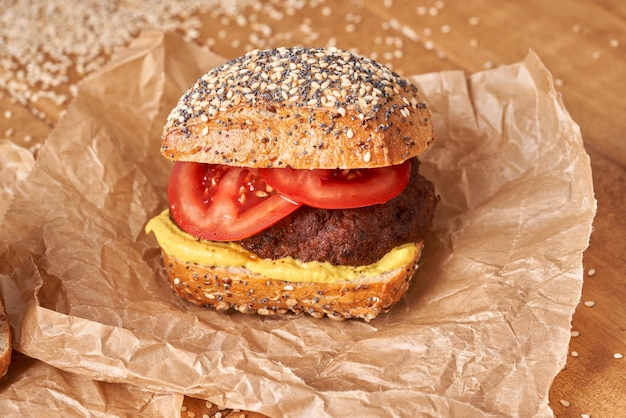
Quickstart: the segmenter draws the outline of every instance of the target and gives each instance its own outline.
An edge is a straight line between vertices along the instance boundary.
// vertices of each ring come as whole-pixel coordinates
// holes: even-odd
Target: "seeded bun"
[[[405,265],[377,276],[356,280],[340,281],[329,283],[283,281],[255,273],[243,267],[231,268],[186,262],[166,253],[162,250],[165,268],[172,290],[179,296],[196,305],[210,307],[220,311],[234,310],[243,313],[268,316],[285,314],[289,312],[309,314],[316,318],[327,317],[338,320],[357,318],[369,321],[381,313],[389,311],[407,291],[421,253],[422,243],[420,242],[414,258]]]
[[[167,119],[162,138],[162,153],[166,158],[176,161],[189,161],[248,167],[336,168],[372,168],[399,164],[422,153],[434,138],[429,110],[413,84],[375,61],[332,48],[303,48],[295,47],[251,52],[210,71],[199,79],[181,98]]]

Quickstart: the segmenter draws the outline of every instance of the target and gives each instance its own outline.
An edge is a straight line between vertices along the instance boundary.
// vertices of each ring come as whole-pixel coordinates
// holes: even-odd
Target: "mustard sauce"
[[[405,244],[395,247],[376,263],[368,265],[355,267],[342,265],[338,266],[325,262],[303,262],[290,257],[275,259],[260,258],[236,243],[199,240],[182,230],[169,219],[169,210],[165,211],[148,221],[145,229],[146,233],[153,232],[159,244],[166,253],[183,261],[210,266],[235,267],[244,267],[253,272],[276,279],[293,282],[322,282],[327,283],[341,281],[348,281],[375,276],[403,267],[410,263],[416,256],[418,249],[417,245],[412,243]]]

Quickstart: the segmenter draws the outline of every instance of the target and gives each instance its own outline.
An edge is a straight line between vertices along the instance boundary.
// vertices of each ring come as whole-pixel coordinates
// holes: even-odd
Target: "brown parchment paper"
[[[128,49],[119,54],[110,65],[80,84],[77,97],[45,144],[27,180],[19,183],[0,232],[0,281],[19,351],[54,367],[92,379],[134,385],[150,391],[181,393],[202,398],[224,407],[254,410],[270,416],[551,416],[547,395],[552,380],[565,363],[572,315],[580,297],[582,282],[582,253],[587,246],[595,209],[590,166],[578,126],[572,121],[553,85],[550,73],[532,52],[520,63],[467,76],[459,71],[415,76],[433,111],[437,139],[422,159],[421,171],[434,182],[442,199],[417,273],[405,298],[392,311],[370,322],[318,320],[305,316],[274,318],[219,313],[190,305],[172,296],[163,274],[156,241],[142,232],[147,219],[166,207],[166,185],[170,165],[159,153],[160,135],[166,116],[184,90],[200,75],[224,59],[185,42],[175,35],[147,31]]]
[[[109,418],[148,416],[177,416],[180,412],[180,406],[183,395],[171,393],[157,393],[145,391],[135,385],[98,382],[87,377],[65,372],[38,360],[18,354],[13,358],[8,374],[0,380],[0,416],[5,417],[96,417]]]
[[[14,196],[14,191],[15,185],[25,179],[34,165],[34,158],[32,153],[28,150],[6,139],[0,141],[0,220],[2,219]]]

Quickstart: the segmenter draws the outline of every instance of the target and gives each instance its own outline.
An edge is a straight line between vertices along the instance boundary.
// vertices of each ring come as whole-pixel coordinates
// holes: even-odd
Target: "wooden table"
[[[193,14],[192,26],[181,24],[177,29],[196,42],[207,45],[224,57],[236,57],[252,47],[270,47],[288,44],[333,45],[374,57],[404,75],[461,68],[469,73],[522,60],[530,48],[535,51],[553,74],[567,109],[581,127],[586,148],[591,157],[598,211],[589,248],[584,254],[585,278],[582,300],[573,318],[573,329],[567,366],[556,378],[550,391],[550,405],[558,417],[573,416],[612,417],[626,415],[626,360],[620,357],[626,354],[626,238],[626,116],[626,82],[626,3],[620,0],[490,1],[483,0],[455,1],[407,1],[396,0],[347,2],[312,1],[304,6],[295,1],[269,7],[267,1],[247,8],[240,17],[207,12]],[[69,101],[28,97],[5,83],[0,92],[0,136],[35,151],[58,121]],[[217,408],[208,411],[205,403],[186,398],[185,405],[187,416],[217,413]],[[68,81],[51,89],[63,94],[70,92],[69,86],[80,79],[81,71],[71,71]],[[6,67],[0,67],[3,80],[12,79]],[[222,416],[239,416],[235,411],[221,411]],[[29,86],[32,93],[45,87]],[[0,51],[0,58],[7,58],[6,52]],[[106,49],[101,62],[107,62]]]

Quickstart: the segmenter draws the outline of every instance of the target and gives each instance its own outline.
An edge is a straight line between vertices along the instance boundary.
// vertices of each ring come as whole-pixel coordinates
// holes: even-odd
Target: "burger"
[[[174,293],[190,302],[219,310],[266,315],[305,313],[317,318],[326,317],[336,319],[359,318],[369,321],[396,304],[407,291],[431,225],[438,199],[432,183],[419,174],[419,156],[434,138],[430,111],[414,84],[371,59],[333,48],[292,47],[253,51],[209,71],[185,92],[169,115],[162,136],[162,155],[174,162],[168,185],[169,207],[147,223],[145,231],[154,233],[162,252],[164,267]]]

